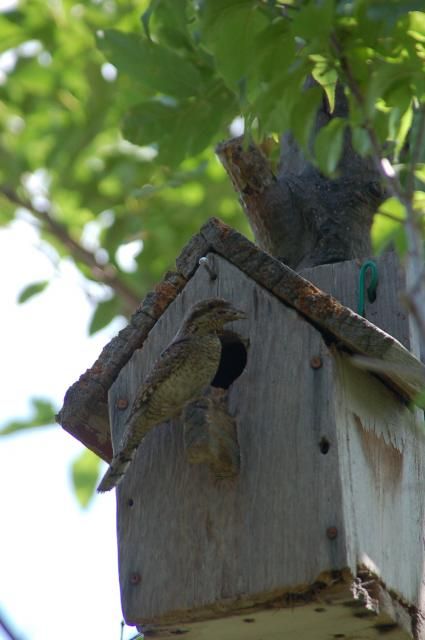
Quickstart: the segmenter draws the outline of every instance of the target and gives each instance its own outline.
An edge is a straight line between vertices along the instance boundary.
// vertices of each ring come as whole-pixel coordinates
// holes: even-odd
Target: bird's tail
[[[134,457],[137,447],[129,451],[123,451],[117,454],[112,460],[109,468],[103,477],[96,491],[100,493],[109,491],[118,485],[121,481],[132,461]]]

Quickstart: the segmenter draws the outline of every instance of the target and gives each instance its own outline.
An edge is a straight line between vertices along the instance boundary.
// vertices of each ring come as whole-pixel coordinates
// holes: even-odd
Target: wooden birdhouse
[[[354,261],[312,268],[300,275],[263,252],[231,228],[213,218],[194,237],[177,260],[177,267],[147,296],[123,331],[106,346],[96,363],[68,390],[59,419],[63,427],[108,461],[119,441],[137,390],[162,350],[173,339],[185,312],[201,299],[220,296],[247,312],[248,319],[234,322],[222,336],[222,362],[211,389],[180,416],[149,431],[117,492],[118,547],[121,596],[125,621],[156,637],[171,638],[180,635],[198,640],[253,640],[355,638],[424,638],[424,415],[412,407],[411,401],[425,386],[425,368],[417,358],[417,340],[399,301],[405,278],[392,253],[378,259],[379,282],[375,302],[366,301],[366,319],[356,313],[360,265]]]

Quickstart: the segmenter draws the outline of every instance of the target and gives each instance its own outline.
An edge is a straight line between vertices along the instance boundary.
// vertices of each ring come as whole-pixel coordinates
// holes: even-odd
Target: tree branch
[[[125,308],[128,313],[132,313],[140,302],[140,296],[131,288],[119,278],[116,268],[110,264],[102,264],[96,257],[94,253],[81,246],[69,233],[65,226],[53,219],[48,212],[41,211],[35,207],[30,201],[22,198],[13,190],[4,186],[0,186],[0,192],[11,202],[29,211],[42,225],[45,231],[49,232],[67,248],[74,259],[83,263],[90,269],[91,273],[95,279],[111,287],[114,291],[123,301]]]

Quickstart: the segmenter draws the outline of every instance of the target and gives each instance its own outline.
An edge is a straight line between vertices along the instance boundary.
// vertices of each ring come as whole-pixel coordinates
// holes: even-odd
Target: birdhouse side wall
[[[423,412],[411,410],[377,378],[352,366],[348,357],[335,351],[332,359],[335,370],[335,410],[342,479],[344,517],[349,563],[354,572],[357,566],[364,566],[382,579],[388,590],[393,591],[403,601],[423,609],[424,549],[424,467],[425,433],[423,425]]]

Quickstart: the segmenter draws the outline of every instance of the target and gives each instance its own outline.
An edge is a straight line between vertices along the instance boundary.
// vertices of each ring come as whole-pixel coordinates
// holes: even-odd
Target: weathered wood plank
[[[423,543],[424,535],[424,505],[425,437],[423,413],[410,411],[374,377],[353,367],[348,358],[334,349],[331,358],[334,368],[334,384],[338,447],[343,491],[343,508],[347,539],[347,565],[352,569],[361,564],[380,577],[388,589],[398,594],[405,601],[423,611],[425,602],[422,585],[425,576]]]
[[[229,390],[229,412],[237,418],[241,463],[240,473],[235,479],[217,481],[209,470],[188,464],[184,454],[182,426],[176,422],[162,425],[147,435],[118,491],[118,536],[121,592],[125,619],[131,623],[162,622],[202,619],[275,598],[286,591],[309,588],[321,574],[345,567],[344,524],[340,514],[341,488],[338,473],[337,447],[332,445],[325,455],[321,452],[321,441],[336,442],[335,427],[329,395],[329,366],[314,368],[326,349],[320,334],[305,320],[220,257],[211,256],[218,279],[211,281],[206,270],[199,269],[151,332],[141,351],[137,351],[110,390],[111,419],[114,439],[120,436],[127,412],[117,410],[117,399],[128,399],[130,405],[138,386],[160,352],[172,338],[185,311],[200,298],[217,295],[233,301],[248,312],[249,320],[233,324],[233,329],[249,342],[247,367]],[[336,537],[328,531],[331,526],[337,530]]]

